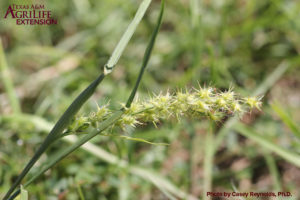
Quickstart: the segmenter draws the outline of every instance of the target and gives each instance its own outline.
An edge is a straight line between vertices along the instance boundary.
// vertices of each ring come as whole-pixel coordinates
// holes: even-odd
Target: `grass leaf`
[[[159,16],[157,20],[156,26],[153,32],[149,43],[146,49],[144,54],[142,66],[137,80],[129,98],[126,104],[127,109],[131,104],[137,91],[139,85],[143,75],[146,68],[152,52],[155,41],[161,25],[164,11],[164,0],[162,0],[161,3],[161,7]]]
[[[260,145],[261,146],[275,153],[287,161],[295,165],[296,166],[300,167],[300,155],[297,154],[285,149],[271,141],[270,141],[261,135],[257,133],[253,130],[249,128],[244,125],[240,124],[236,125],[235,125],[234,129],[244,136],[254,141]]]
[[[282,107],[278,102],[271,104],[272,109],[273,109],[280,118],[289,129],[293,132],[296,137],[300,139],[300,128],[298,126],[288,114]]]
[[[19,197],[18,195],[16,199],[19,200],[28,200],[28,191],[24,189],[22,185],[21,184],[20,189],[21,191]]]
[[[151,2],[151,0],[144,0],[140,5],[140,6],[134,18],[130,24],[120,40],[117,45],[112,54],[110,58],[105,66],[104,70],[104,74],[107,74],[111,72],[118,61],[128,43],[130,39],[135,31],[137,27],[137,26],[143,17],[145,13]]]
[[[14,112],[17,113],[21,111],[21,109],[19,101],[14,89],[10,74],[8,69],[7,62],[5,56],[1,38],[0,39],[0,71],[1,77],[4,87],[9,99],[9,101]]]

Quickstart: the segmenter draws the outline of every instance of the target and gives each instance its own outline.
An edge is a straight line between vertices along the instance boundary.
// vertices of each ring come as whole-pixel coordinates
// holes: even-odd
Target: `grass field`
[[[195,89],[213,87],[217,93],[225,92],[231,89],[241,97],[252,96],[263,97],[261,108],[234,115],[226,113],[218,122],[205,117],[181,117],[179,121],[174,117],[157,121],[118,128],[108,128],[47,170],[27,186],[29,179],[42,172],[43,167],[88,135],[101,129],[103,125],[86,127],[82,123],[76,131],[51,143],[31,169],[22,182],[31,199],[52,200],[91,200],[95,199],[104,200],[216,199],[225,199],[208,196],[206,192],[275,192],[290,192],[292,196],[282,198],[294,200],[300,199],[300,32],[300,2],[293,0],[166,0],[160,29],[157,35],[161,1],[139,0],[103,0],[29,1],[4,0],[0,2],[0,78],[0,200],[5,195],[66,109],[83,90],[102,73],[106,63],[113,63],[114,70],[106,76],[92,95],[83,105],[75,117],[76,122],[106,104],[112,112],[118,114],[121,104],[125,104],[134,87],[139,86],[136,95],[142,102],[156,95]],[[22,5],[43,5],[58,22],[52,25],[16,25],[16,19],[3,17],[11,4]],[[135,83],[142,65],[148,66],[139,85]],[[140,4],[144,5],[145,16],[140,15],[140,22],[135,16]],[[153,47],[148,64],[146,48]],[[137,26],[127,28],[134,18]],[[117,45],[124,33],[128,40],[124,39]],[[279,199],[283,197],[278,197],[260,199]],[[245,200],[254,199],[247,196]],[[133,34],[130,40],[130,30]]]

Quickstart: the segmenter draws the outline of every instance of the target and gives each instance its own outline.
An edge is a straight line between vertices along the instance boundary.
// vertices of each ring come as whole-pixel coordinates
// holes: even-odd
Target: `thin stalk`
[[[193,157],[194,153],[194,147],[193,143],[194,145],[195,134],[195,130],[191,130],[193,131],[190,131],[189,138],[189,142],[188,140],[189,145],[188,152],[189,150],[189,155],[188,172],[188,177],[189,175],[188,181],[189,179],[188,186],[188,191],[191,192],[192,192],[193,188],[193,171],[194,161]]]
[[[154,30],[151,36],[150,42],[145,51],[142,65],[138,78],[130,96],[126,104],[126,107],[129,108],[132,102],[137,91],[138,87],[140,83],[145,70],[152,52],[155,41],[161,25],[164,11],[164,0],[162,0],[161,3],[160,13],[157,20],[155,29]]]
[[[14,113],[18,113],[21,112],[21,107],[17,96],[14,89],[12,79],[11,81],[11,76],[9,72],[7,62],[5,56],[1,38],[0,39],[0,68],[1,78],[3,82],[4,87],[9,99],[12,109]]]
[[[198,69],[198,66],[201,65],[200,62],[202,54],[202,50],[205,42],[204,41],[203,33],[202,22],[200,14],[200,0],[189,0],[190,8],[190,21],[191,27],[187,37],[188,38],[190,39],[189,42],[191,46],[190,50],[191,48],[190,54],[192,55],[192,59],[190,63],[190,66],[185,73],[185,78],[179,82],[179,85],[182,86],[186,85],[188,81],[196,79],[195,78],[195,70]]]
[[[191,69],[189,72],[193,78],[194,74],[194,70],[199,64],[201,58],[204,41],[203,40],[203,33],[202,22],[200,14],[200,0],[190,0],[191,21],[191,27],[192,25],[191,33],[192,37],[191,38],[193,42],[192,43],[192,51],[193,59],[191,65]]]
[[[269,152],[265,152],[264,155],[266,162],[267,165],[269,169],[270,173],[270,174],[272,177],[274,185],[274,191],[282,191],[282,188],[280,179],[280,175],[277,168],[276,162],[275,160]]]
[[[188,191],[191,192],[192,192],[193,186],[193,176],[194,156],[194,147],[195,133],[195,129],[193,125],[189,124],[185,121],[185,126],[189,135],[188,142],[188,147],[189,157],[187,170],[188,178],[188,182],[187,187],[188,185]]]
[[[79,183],[77,185],[77,189],[80,199],[81,200],[85,200],[85,198],[83,192]]]
[[[212,191],[212,172],[213,166],[214,148],[214,126],[213,122],[210,122],[210,129],[207,133],[205,137],[205,145],[204,164],[204,174],[203,195],[203,199],[208,200],[212,199],[206,195],[207,192]]]

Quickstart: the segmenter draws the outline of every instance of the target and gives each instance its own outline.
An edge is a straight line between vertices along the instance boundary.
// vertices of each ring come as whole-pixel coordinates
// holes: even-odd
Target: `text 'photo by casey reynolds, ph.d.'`
[[[41,4],[31,4],[25,5],[11,4],[5,12],[4,19],[13,19],[17,25],[50,25],[57,24],[57,20],[52,18],[52,11],[46,9],[45,5]]]
[[[292,196],[293,195],[289,192],[207,192],[206,195],[208,197],[215,198],[217,197],[223,199],[230,199],[243,197],[244,198],[264,198],[271,197],[280,199],[280,200],[286,197],[287,198]]]

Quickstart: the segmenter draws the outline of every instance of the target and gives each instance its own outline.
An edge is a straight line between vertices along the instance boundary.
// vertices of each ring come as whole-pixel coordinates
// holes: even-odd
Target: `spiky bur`
[[[226,116],[237,114],[240,115],[255,108],[260,109],[261,105],[261,98],[257,97],[241,97],[235,93],[231,89],[225,92],[219,92],[214,88],[208,87],[201,88],[197,89],[187,90],[185,92],[179,91],[173,94],[169,92],[162,94],[155,95],[144,101],[138,99],[133,102],[130,108],[126,108],[123,104],[125,111],[121,118],[112,126],[124,129],[127,127],[135,127],[149,122],[155,125],[161,120],[173,117],[179,120],[183,117],[187,117],[193,119],[200,119],[206,117],[214,121],[220,121]],[[78,133],[83,132],[90,126],[97,127],[97,124],[108,118],[113,112],[109,109],[109,105],[107,104],[97,108],[97,112],[93,112],[86,116],[77,117],[69,127],[66,132],[71,133]]]

